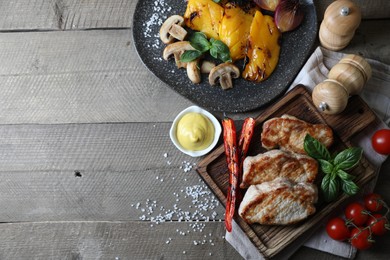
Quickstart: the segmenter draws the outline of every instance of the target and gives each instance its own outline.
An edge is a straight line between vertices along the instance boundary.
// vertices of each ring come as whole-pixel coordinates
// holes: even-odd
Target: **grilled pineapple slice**
[[[249,46],[247,56],[249,61],[246,65],[242,75],[244,79],[257,82],[260,82],[266,79],[272,74],[278,63],[280,51],[280,42],[281,34],[275,24],[273,17],[267,15],[263,15],[260,11],[257,11],[250,27]]]
[[[224,8],[211,0],[188,0],[187,7],[184,16],[186,26],[196,31],[200,31],[206,34],[207,37],[210,38],[219,39],[219,29],[224,13]]]
[[[256,10],[255,8],[251,8],[247,13],[241,7],[229,3],[225,5],[225,13],[222,19],[221,24],[219,30],[219,34],[220,40],[224,42],[229,48],[231,57],[233,61],[237,60],[242,59],[246,56],[247,43],[250,31],[250,27]]]

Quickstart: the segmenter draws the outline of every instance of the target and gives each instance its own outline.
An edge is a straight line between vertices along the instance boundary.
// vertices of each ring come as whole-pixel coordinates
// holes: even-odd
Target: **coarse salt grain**
[[[185,236],[191,232],[202,232],[206,226],[205,222],[214,221],[216,220],[218,213],[214,210],[219,206],[219,202],[203,181],[203,180],[199,178],[199,184],[182,187],[177,192],[173,192],[174,201],[178,203],[182,197],[186,201],[180,205],[187,205],[187,209],[180,208],[175,202],[171,208],[158,205],[157,200],[146,199],[145,206],[141,208],[141,202],[136,203],[136,209],[139,209],[143,213],[139,218],[143,221],[151,221],[150,228],[167,221],[171,221],[175,220],[179,222],[189,222],[189,230],[176,230],[180,235]],[[184,160],[179,168],[185,173],[191,172],[196,164]],[[208,243],[213,246],[215,242],[211,239],[205,239],[201,240],[193,240],[194,245],[203,245]],[[164,181],[162,177],[156,176],[156,180]],[[169,157],[168,153],[163,153],[164,159]],[[179,178],[172,177],[172,179],[167,181],[174,181]],[[171,239],[168,239],[165,244],[170,244]],[[212,233],[208,233],[208,236],[211,237]],[[181,180],[187,181],[187,177]]]
[[[149,47],[158,48],[162,45],[159,39],[159,29],[163,23],[167,18],[169,13],[172,11],[172,7],[163,0],[155,0],[154,3],[150,17],[143,24],[144,29],[143,33],[145,38],[153,38],[154,40],[152,43],[152,45],[148,44],[147,46]]]

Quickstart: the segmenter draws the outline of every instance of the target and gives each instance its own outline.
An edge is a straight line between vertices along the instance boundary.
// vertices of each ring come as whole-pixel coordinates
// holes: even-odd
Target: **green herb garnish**
[[[189,39],[191,46],[196,50],[190,50],[186,51],[182,54],[180,58],[181,62],[189,62],[195,60],[201,56],[205,53],[209,51],[211,56],[224,62],[232,61],[230,56],[230,52],[228,46],[221,41],[220,40],[216,40],[212,38],[208,40],[206,35],[201,32],[194,32]]]
[[[363,149],[355,147],[348,148],[332,157],[325,146],[317,140],[308,134],[304,140],[304,148],[307,154],[319,162],[320,168],[325,175],[324,176],[321,183],[321,189],[323,193],[324,199],[328,202],[335,200],[338,197],[341,190],[348,195],[353,195],[357,193],[360,188],[353,182],[354,176],[347,173],[346,171],[351,169],[356,166],[362,157]]]

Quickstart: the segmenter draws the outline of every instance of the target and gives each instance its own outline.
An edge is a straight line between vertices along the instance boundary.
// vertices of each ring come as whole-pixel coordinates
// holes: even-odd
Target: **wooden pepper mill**
[[[347,106],[349,96],[359,94],[362,90],[367,81],[371,78],[372,72],[371,67],[367,61],[361,56],[350,54],[341,59],[328,73],[328,79],[317,85],[314,89],[312,95],[313,102],[321,112],[328,114],[337,114],[342,112]]]
[[[352,39],[354,35],[356,30],[360,24],[361,20],[361,14],[360,10],[352,1],[348,0],[338,0],[330,4],[326,10],[324,16],[324,18],[320,26],[319,35],[319,39],[322,46],[328,49],[336,51],[340,50],[344,48],[349,44]]]

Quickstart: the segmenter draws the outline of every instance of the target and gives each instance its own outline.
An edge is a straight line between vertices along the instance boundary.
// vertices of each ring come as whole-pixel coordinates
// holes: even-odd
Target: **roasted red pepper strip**
[[[246,118],[243,124],[238,144],[240,151],[240,155],[241,165],[242,165],[248,151],[249,147],[253,134],[255,125],[255,121],[253,118],[249,117],[247,118]]]
[[[223,128],[224,146],[229,175],[229,183],[227,195],[227,199],[225,215],[225,226],[228,232],[231,232],[232,228],[232,221],[234,214],[235,210],[236,190],[238,189],[239,173],[240,169],[239,154],[238,146],[237,145],[236,130],[233,119],[228,118],[224,118],[222,122]]]
[[[255,120],[253,118],[249,117],[245,119],[245,120],[242,127],[240,137],[238,142],[240,161],[240,168],[238,181],[238,185],[240,184],[242,180],[243,170],[243,163],[248,151],[249,147],[254,131],[255,124]],[[242,193],[238,188],[237,197],[239,203],[242,199]]]

